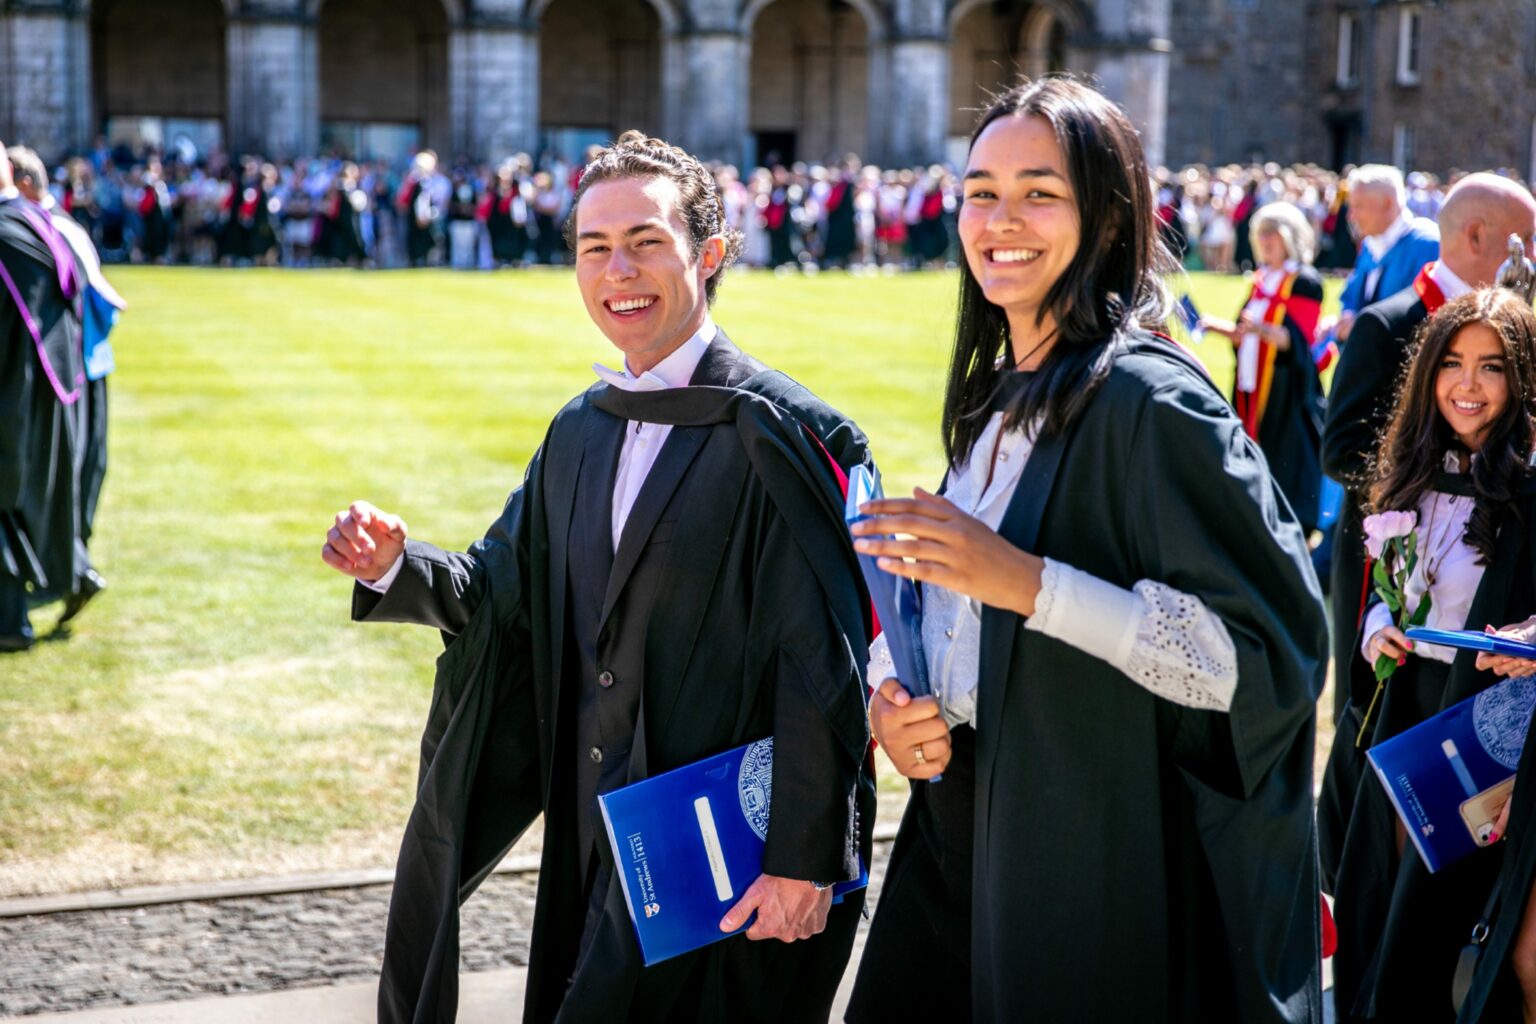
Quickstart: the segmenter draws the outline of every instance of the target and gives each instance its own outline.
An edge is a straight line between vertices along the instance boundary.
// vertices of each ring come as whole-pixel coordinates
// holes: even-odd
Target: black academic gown
[[[1344,346],[1329,393],[1322,443],[1323,472],[1346,487],[1345,499],[1335,528],[1330,596],[1333,613],[1333,659],[1335,678],[1334,721],[1339,721],[1349,700],[1348,673],[1358,656],[1357,633],[1369,595],[1366,589],[1363,514],[1369,477],[1368,461],[1374,456],[1395,404],[1397,382],[1406,365],[1414,334],[1430,313],[1412,287],[1362,310]],[[1331,892],[1353,803],[1354,786],[1337,787],[1325,778],[1318,809],[1319,843],[1325,888]]]
[[[1165,341],[1142,337],[1119,354],[1098,392],[1068,434],[1043,437],[1034,449],[998,532],[1013,544],[1127,588],[1142,580],[1156,580],[1201,599],[1226,625],[1236,646],[1238,682],[1230,713],[1194,710],[1163,700],[1097,658],[1023,626],[1018,615],[988,606],[983,610],[976,723],[970,949],[972,1014],[977,1021],[1321,1021],[1319,909],[1311,802],[1314,703],[1322,684],[1327,642],[1320,595],[1299,526],[1228,403],[1193,360]],[[925,940],[919,935],[911,945],[912,983],[921,984]],[[910,834],[898,838],[890,873],[896,872]]]
[[[1518,768],[1506,834],[1499,879],[1500,892],[1490,931],[1469,990],[1457,1020],[1458,1024],[1497,1024],[1522,1020],[1523,995],[1510,963],[1527,903],[1536,882],[1536,743],[1527,739]],[[1508,608],[1506,621],[1519,620],[1536,605]],[[1486,891],[1475,903],[1474,914],[1486,905]],[[1490,851],[1481,851],[1473,856],[1484,858]],[[1459,935],[1462,942],[1467,941],[1468,931]]]
[[[869,858],[873,806],[862,678],[867,618],[836,482],[812,431],[844,467],[868,458],[859,430],[787,378],[744,356],[722,335],[707,350],[691,388],[636,395],[597,385],[562,409],[499,520],[467,556],[410,543],[401,575],[385,596],[357,588],[353,615],[372,621],[414,621],[438,626],[446,634],[426,733],[418,798],[402,846],[389,920],[379,1006],[381,1021],[451,1020],[457,1001],[458,907],[542,810],[545,830],[524,1020],[824,1020],[847,961],[863,900],[855,893],[834,909],[821,936],[793,944],[732,939],[644,969],[619,885],[608,885],[602,913],[577,960],[588,905],[575,816],[592,812],[571,799],[577,681],[570,678],[568,578],[578,481],[595,442],[625,419],[676,423],[636,501],[614,559],[595,653],[617,682],[641,687],[639,716],[627,766],[632,782],[772,733],[776,765],[765,873],[828,882],[856,876],[859,857]]]
[[[8,291],[0,285],[0,578],[0,585],[30,585],[60,595],[72,592],[77,575],[77,542],[81,534],[80,477],[84,422],[77,397],[72,405],[64,405],[47,376],[34,341]],[[0,256],[39,325],[47,360],[66,393],[79,393],[85,388],[79,302],[64,299],[51,251],[20,213],[20,200],[0,204]]]
[[[1340,1021],[1370,1020],[1406,1024],[1452,1022],[1451,988],[1456,962],[1497,878],[1505,852],[1500,845],[1483,849],[1431,875],[1409,843],[1400,859],[1395,854],[1394,824],[1398,819],[1384,790],[1355,741],[1376,686],[1372,668],[1358,652],[1364,636],[1358,631],[1346,678],[1350,702],[1336,735],[1324,782],[1328,789],[1352,788],[1354,793],[1333,887],[1340,945],[1334,960],[1335,997]],[[1414,657],[1388,681],[1370,725],[1367,749],[1500,681],[1496,675],[1475,669],[1476,653],[1462,651],[1448,668]],[[1518,503],[1518,515],[1500,530],[1495,557],[1485,571],[1462,628],[1479,631],[1523,618],[1536,604],[1536,553],[1529,530],[1536,504],[1530,485]],[[1442,473],[1436,489],[1469,494],[1465,479]]]

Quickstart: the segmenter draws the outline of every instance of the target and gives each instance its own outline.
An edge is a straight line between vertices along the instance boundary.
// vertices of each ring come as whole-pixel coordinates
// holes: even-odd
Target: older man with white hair
[[[1343,292],[1337,331],[1340,340],[1347,340],[1359,311],[1371,304],[1392,295],[1408,286],[1422,267],[1438,258],[1440,233],[1435,222],[1410,213],[1403,176],[1395,166],[1370,164],[1358,168],[1349,176],[1349,220],[1361,242],[1361,250]]]

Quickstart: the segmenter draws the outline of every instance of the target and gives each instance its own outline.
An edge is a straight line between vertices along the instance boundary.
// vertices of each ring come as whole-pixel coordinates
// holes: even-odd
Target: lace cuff
[[[1133,679],[1157,695],[1187,707],[1225,711],[1230,709],[1237,681],[1236,648],[1224,623],[1195,597],[1159,583],[1143,580],[1134,585],[1135,594],[1144,602],[1144,610],[1125,671]]]
[[[871,692],[876,691],[885,679],[894,677],[896,672],[886,635],[883,630],[870,645],[866,679]]]
[[[1130,591],[1047,558],[1035,612],[1026,622],[1024,628],[1044,633],[1105,661],[1154,694],[1184,706],[1225,711],[1229,710],[1237,681],[1235,647],[1224,624],[1198,599],[1156,582],[1142,580]]]

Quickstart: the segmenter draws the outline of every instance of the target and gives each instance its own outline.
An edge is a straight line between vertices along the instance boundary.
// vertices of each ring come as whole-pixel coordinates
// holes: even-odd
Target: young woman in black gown
[[[1509,293],[1489,288],[1450,302],[1424,324],[1375,463],[1370,510],[1415,512],[1418,559],[1405,593],[1411,608],[1427,593],[1431,600],[1426,626],[1451,630],[1495,627],[1534,605],[1529,462],[1536,439],[1536,332],[1530,331],[1531,310]],[[1338,863],[1324,865],[1333,881],[1340,944],[1334,963],[1335,995],[1340,1021],[1447,1022],[1456,1017],[1451,996],[1457,959],[1499,873],[1501,849],[1482,850],[1431,874],[1410,846],[1383,787],[1365,763],[1365,750],[1476,694],[1497,680],[1468,652],[1408,641],[1378,597],[1366,609],[1354,655],[1339,681],[1350,688],[1350,701],[1335,737],[1327,784],[1354,795]],[[1399,667],[1380,690],[1372,668],[1381,655],[1399,660]]]
[[[972,137],[958,225],[965,257],[942,431],[950,466],[942,492],[871,503],[858,546],[922,584],[922,635],[936,698],[911,699],[898,680],[886,678],[870,705],[874,732],[896,767],[916,783],[887,874],[849,1010],[849,1020],[1118,1021],[1320,1021],[1318,897],[1312,819],[1313,713],[1327,651],[1323,609],[1301,529],[1242,423],[1193,357],[1152,332],[1168,313],[1150,177],[1135,129],[1099,92],[1066,78],[1022,84],[992,104]]]

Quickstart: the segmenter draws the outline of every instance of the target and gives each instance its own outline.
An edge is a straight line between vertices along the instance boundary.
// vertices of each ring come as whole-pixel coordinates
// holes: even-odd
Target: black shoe
[[[8,653],[25,651],[31,648],[35,642],[35,636],[29,629],[27,632],[18,634],[0,634],[0,653]]]
[[[78,582],[76,590],[66,599],[64,612],[58,621],[59,626],[66,623],[79,614],[92,599],[106,588],[107,582],[93,569],[88,569]]]

